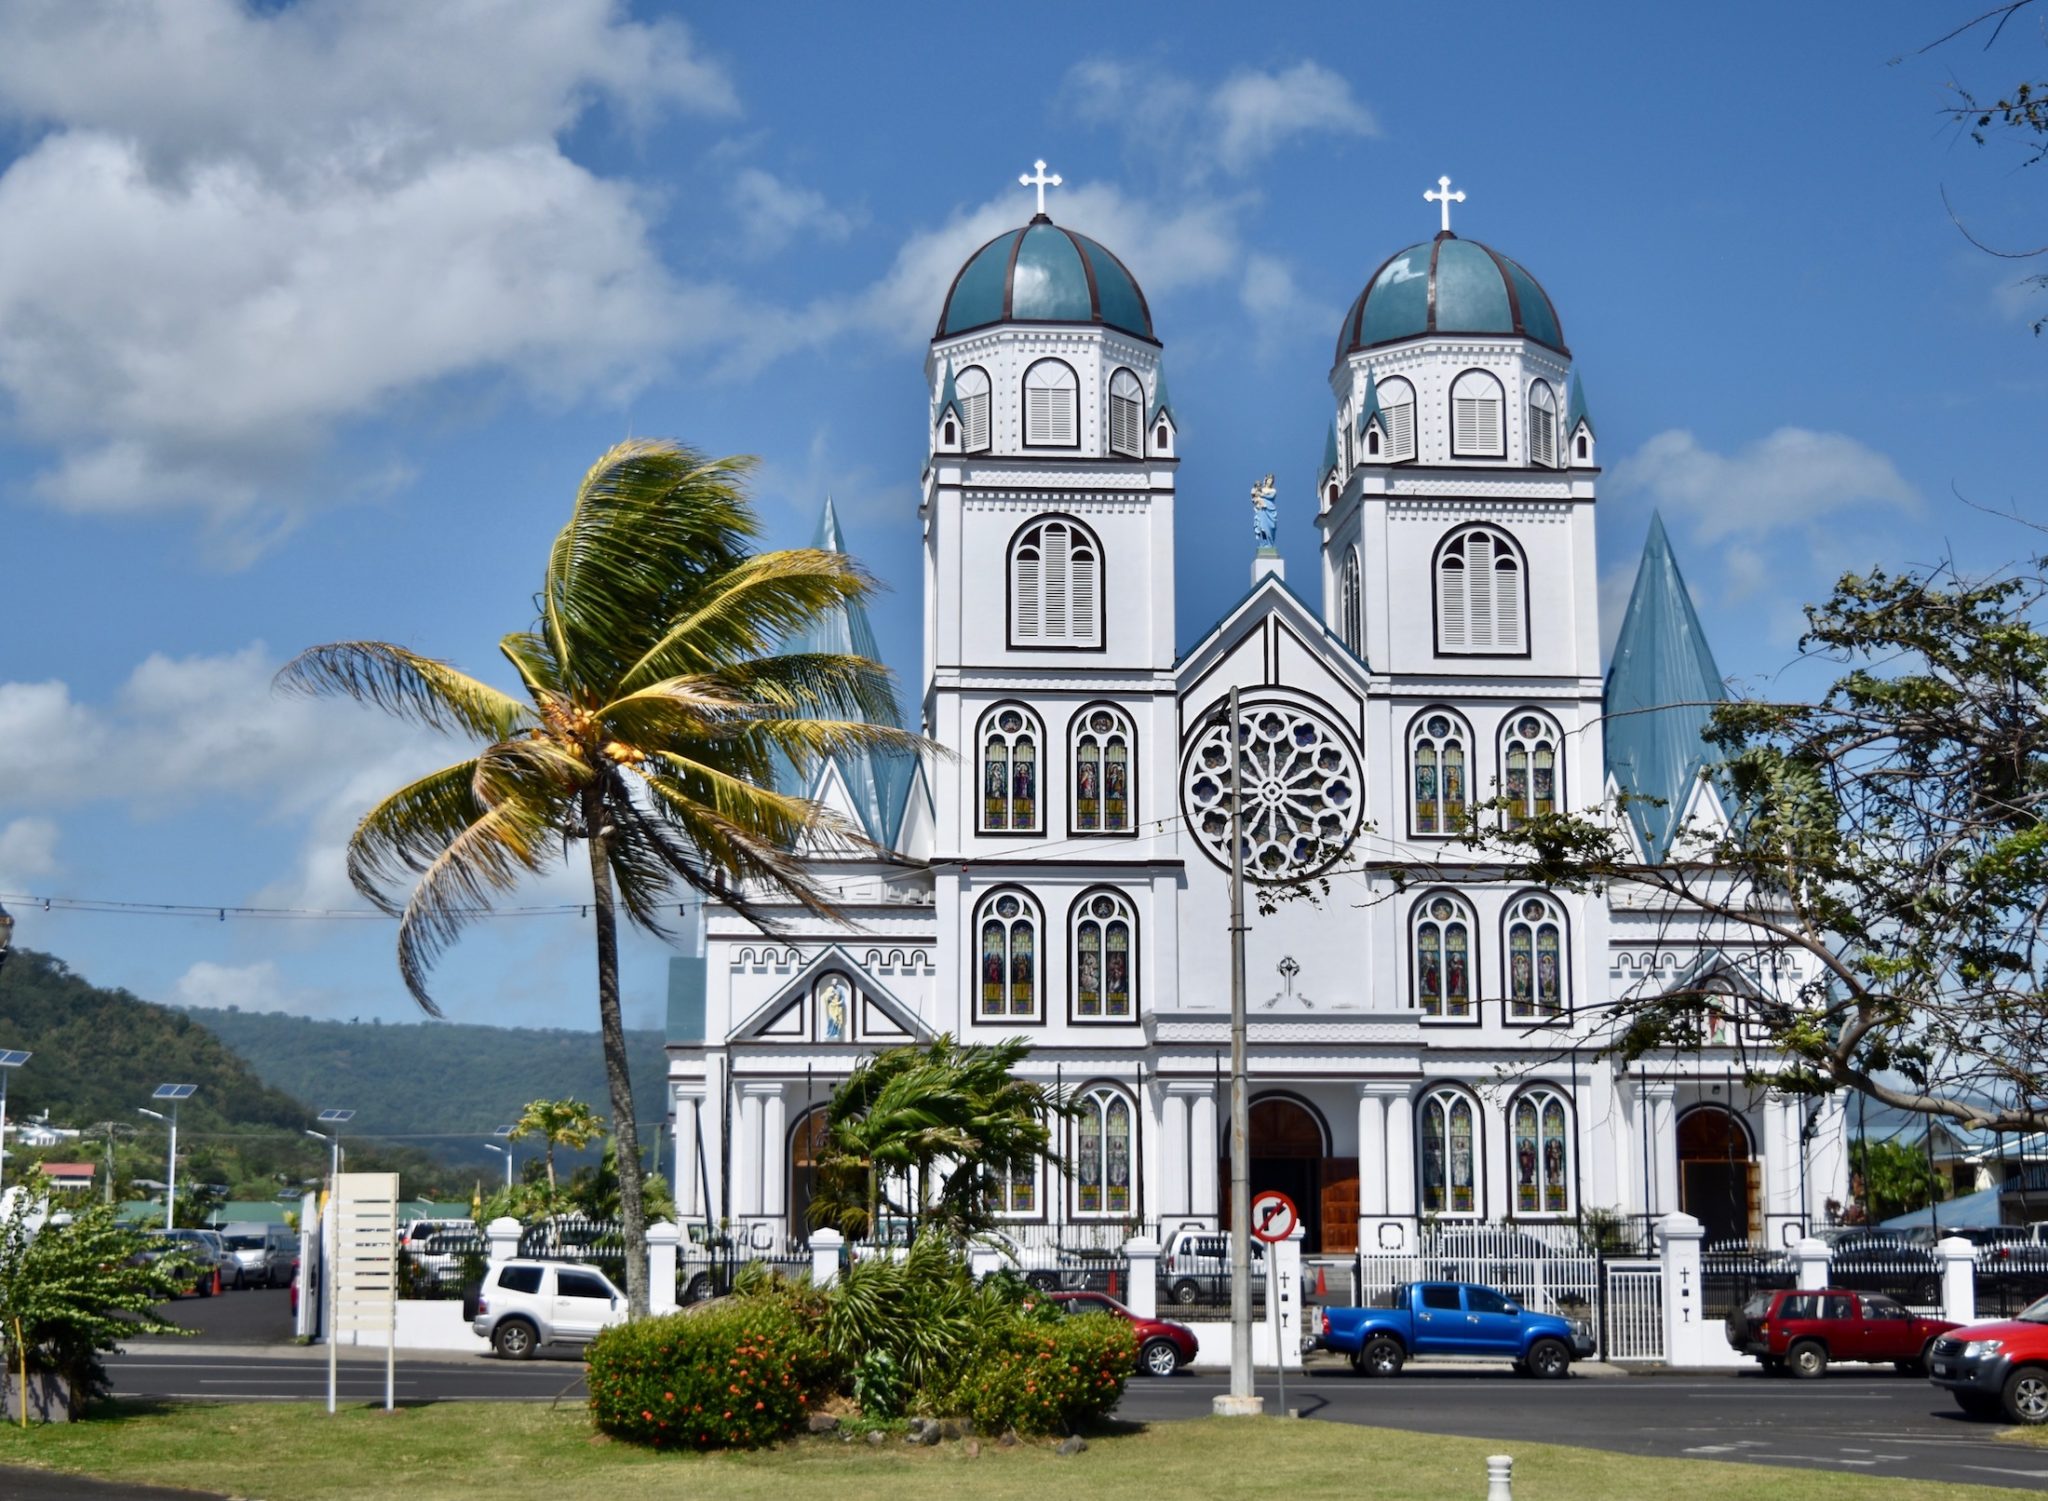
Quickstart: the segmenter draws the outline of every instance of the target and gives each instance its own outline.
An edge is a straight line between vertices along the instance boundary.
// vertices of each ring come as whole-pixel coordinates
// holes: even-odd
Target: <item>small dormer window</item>
[[[1166,449],[1168,445],[1168,427],[1162,422],[1157,429],[1155,439],[1155,445],[1162,450]]]
[[[1384,431],[1383,456],[1387,462],[1394,463],[1412,460],[1416,456],[1414,415],[1415,411],[1415,395],[1413,387],[1404,379],[1393,377],[1381,383],[1378,388],[1381,421]]]
[[[1585,433],[1581,432],[1576,439],[1576,455],[1579,460],[1586,460],[1589,456],[1589,442]]]
[[[942,443],[950,448],[956,441],[956,426],[952,419],[948,418],[943,427]]]
[[[1119,369],[1111,379],[1109,402],[1109,446],[1114,453],[1130,457],[1141,457],[1141,437],[1144,419],[1143,388],[1135,375],[1127,369]]]
[[[1380,457],[1382,452],[1381,435],[1376,426],[1367,433],[1367,447],[1366,451],[1368,457]]]
[[[1528,400],[1528,438],[1530,463],[1535,466],[1552,467],[1557,466],[1557,427],[1558,415],[1555,397],[1550,386],[1539,379],[1531,384]]]
[[[1451,386],[1452,452],[1454,457],[1500,458],[1505,456],[1502,389],[1498,380],[1486,371],[1471,370],[1459,376]]]
[[[965,436],[962,446],[968,453],[987,450],[990,444],[990,378],[980,367],[970,367],[957,378],[956,387]]]
[[[1041,360],[1026,371],[1023,384],[1026,445],[1034,446],[1073,447],[1078,446],[1078,381],[1073,368],[1058,360]]]

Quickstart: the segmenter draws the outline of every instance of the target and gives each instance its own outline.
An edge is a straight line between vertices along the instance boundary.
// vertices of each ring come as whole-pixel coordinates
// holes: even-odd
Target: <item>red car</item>
[[[1197,1340],[1193,1330],[1176,1322],[1140,1317],[1119,1301],[1105,1294],[1090,1292],[1056,1292],[1045,1295],[1069,1314],[1102,1313],[1125,1319],[1132,1324],[1138,1343],[1138,1368],[1150,1375],[1164,1377],[1173,1375],[1180,1366],[1193,1360],[1197,1349]]]
[[[1931,1352],[1929,1373],[1934,1384],[1949,1391],[1959,1407],[1973,1416],[1993,1417],[2002,1415],[2014,1423],[2038,1425],[2048,1421],[2048,1298],[2043,1298],[2010,1319],[1970,1325],[1940,1337]]]
[[[1912,1375],[1924,1372],[1930,1346],[1941,1335],[1956,1327],[1952,1321],[1917,1315],[1887,1296],[1829,1288],[1761,1291],[1726,1319],[1726,1334],[1731,1347],[1759,1357],[1767,1374],[1788,1371],[1798,1378],[1820,1377],[1831,1361],[1887,1362]]]

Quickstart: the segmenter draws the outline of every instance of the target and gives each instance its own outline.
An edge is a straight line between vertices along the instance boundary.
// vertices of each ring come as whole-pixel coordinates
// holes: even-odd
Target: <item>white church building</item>
[[[1021,1233],[1083,1244],[1227,1222],[1231,738],[1225,706],[1238,689],[1237,768],[1246,806],[1251,1188],[1283,1188],[1303,1210],[1309,1253],[1411,1249],[1424,1227],[1462,1221],[1535,1227],[1689,1211],[1710,1237],[1784,1244],[1838,1210],[1849,1178],[1840,1108],[1749,1086],[1735,1035],[1744,998],[1787,994],[1796,980],[1738,938],[1710,947],[1641,888],[1568,895],[1500,881],[1454,835],[1469,805],[1497,797],[1534,812],[1590,808],[1621,790],[1644,860],[1664,862],[1683,822],[1722,816],[1698,730],[1723,685],[1660,523],[1654,523],[1608,673],[1600,661],[1597,434],[1559,315],[1535,277],[1507,255],[1453,233],[1445,194],[1440,234],[1388,256],[1342,319],[1329,373],[1333,418],[1316,491],[1319,556],[1287,568],[1272,548],[1267,486],[1246,593],[1193,612],[1215,621],[1184,651],[1175,646],[1179,432],[1145,293],[1111,250],[1049,218],[1041,212],[972,254],[936,303],[922,422],[923,658],[915,702],[947,757],[840,756],[819,767],[811,788],[890,854],[817,855],[844,922],[788,910],[774,933],[712,908],[700,955],[672,962],[668,1043],[678,1208],[685,1219],[730,1223],[757,1247],[804,1238],[816,1139],[831,1090],[866,1055],[933,1036],[1032,1042],[1024,1071],[1080,1102],[1053,1161],[1001,1184],[999,1213]],[[1732,1020],[1704,1045],[1623,1062],[1602,1052],[1617,999],[1723,985]],[[869,623],[854,610],[809,644],[874,653]],[[828,503],[818,544],[845,546]]]

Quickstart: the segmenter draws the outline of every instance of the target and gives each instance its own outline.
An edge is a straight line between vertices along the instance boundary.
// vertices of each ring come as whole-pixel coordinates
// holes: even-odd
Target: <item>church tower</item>
[[[1174,983],[1173,837],[1174,734],[1174,523],[1177,434],[1148,303],[1134,277],[1109,249],[1051,218],[1044,190],[1059,183],[1041,164],[1022,182],[1037,189],[1039,212],[970,255],[949,288],[925,365],[932,405],[921,509],[926,572],[923,707],[926,732],[957,753],[934,767],[932,868],[938,937],[935,1026],[975,1042],[1029,1034],[1045,1060],[1061,1042],[1134,1051],[1144,1046],[1141,1018]],[[1100,1158],[1091,1192],[1104,1213],[1113,1194],[1131,1192],[1129,1112],[1102,1135],[1103,1155],[1127,1154],[1113,1175]],[[1035,1204],[1053,1185],[1015,1184],[1010,1211]]]

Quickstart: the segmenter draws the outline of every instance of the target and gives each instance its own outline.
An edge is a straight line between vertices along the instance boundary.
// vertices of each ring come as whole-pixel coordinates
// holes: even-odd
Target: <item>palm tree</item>
[[[893,1049],[861,1062],[832,1096],[818,1166],[819,1187],[809,1210],[814,1223],[830,1223],[852,1236],[873,1235],[886,1212],[914,1215],[963,1234],[991,1224],[995,1190],[1001,1174],[1050,1158],[1051,1120],[1067,1113],[1070,1106],[1041,1085],[1014,1077],[1016,1067],[1031,1049],[1021,1038],[988,1045],[962,1045],[946,1034],[925,1046]],[[892,1186],[905,1191],[901,1202],[890,1197]]]
[[[430,1016],[440,1014],[426,987],[433,962],[499,896],[583,846],[591,884],[602,1046],[621,1162],[641,1163],[619,1002],[617,905],[638,928],[668,937],[662,913],[692,891],[774,928],[758,901],[791,899],[820,914],[833,910],[797,855],[807,836],[865,847],[856,829],[774,784],[778,753],[806,771],[819,756],[861,746],[924,751],[927,743],[897,729],[887,672],[865,657],[777,650],[822,616],[865,599],[872,580],[842,555],[812,549],[750,553],[759,527],[740,485],[752,459],[710,459],[674,443],[632,441],[613,448],[582,478],[570,518],[549,551],[533,626],[499,641],[524,691],[516,697],[403,646],[356,640],[309,648],[278,674],[283,689],[342,694],[483,744],[480,751],[393,792],[365,815],[349,843],[349,875],[360,893],[399,920],[398,964],[407,989]],[[647,1312],[645,1217],[638,1170],[620,1181],[630,1311]]]
[[[535,1134],[544,1140],[550,1202],[556,1197],[557,1182],[554,1152],[558,1145],[579,1152],[604,1133],[604,1121],[591,1106],[575,1099],[553,1100],[542,1099],[529,1102],[510,1132],[510,1139],[517,1140]]]

